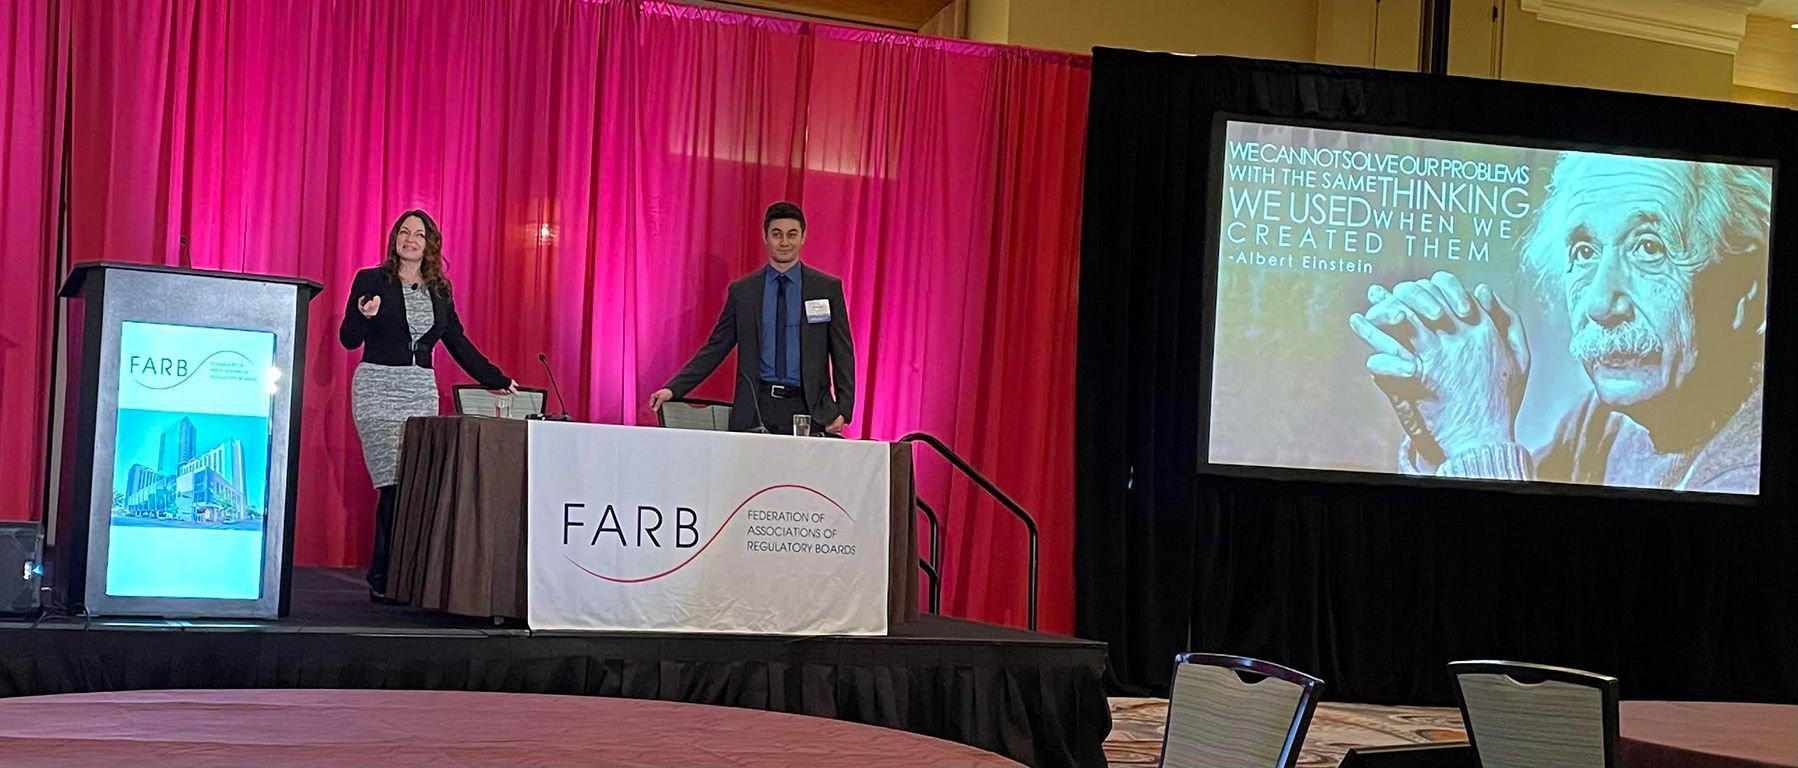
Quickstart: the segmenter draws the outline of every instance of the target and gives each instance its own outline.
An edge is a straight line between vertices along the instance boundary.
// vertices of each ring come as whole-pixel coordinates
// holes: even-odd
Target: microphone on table
[[[533,420],[556,421],[571,421],[565,402],[560,394],[553,372],[547,362],[547,355],[539,352],[538,359],[545,371],[552,391],[555,395],[561,413],[556,415],[545,414],[533,414],[527,418]]]
[[[760,396],[756,388],[756,382],[748,377],[746,373],[738,371],[739,378],[750,383],[752,392],[752,400],[756,416],[756,426],[748,432],[763,434],[767,434],[771,431],[766,427],[759,404]]]

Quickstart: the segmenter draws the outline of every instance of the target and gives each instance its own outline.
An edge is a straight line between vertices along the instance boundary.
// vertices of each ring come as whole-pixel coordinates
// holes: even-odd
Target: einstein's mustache
[[[1570,341],[1569,348],[1574,357],[1590,367],[1600,363],[1625,364],[1642,360],[1658,354],[1661,349],[1660,339],[1647,327],[1637,320],[1622,325],[1606,328],[1588,322]]]

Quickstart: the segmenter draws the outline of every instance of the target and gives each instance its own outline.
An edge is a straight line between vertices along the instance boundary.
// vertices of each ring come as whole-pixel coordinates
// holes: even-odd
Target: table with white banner
[[[532,421],[528,435],[528,624],[534,629],[686,631],[727,633],[885,635],[887,627],[891,484],[888,446],[880,442]]]
[[[407,423],[390,584],[397,598],[425,607],[468,615],[525,618],[532,629],[816,635],[878,635],[918,615],[917,547],[912,525],[910,445],[904,443],[465,417],[416,418]]]

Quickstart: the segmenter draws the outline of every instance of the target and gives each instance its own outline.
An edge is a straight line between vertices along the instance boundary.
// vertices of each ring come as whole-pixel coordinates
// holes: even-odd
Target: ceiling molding
[[[947,6],[951,5],[951,0],[708,0],[700,0],[707,4],[717,4],[747,8],[766,13],[793,15],[832,22],[842,22],[909,31],[917,31],[928,23]]]
[[[1750,13],[1757,16],[1784,19],[1789,23],[1798,22],[1798,0],[1760,0],[1751,7]]]
[[[1749,19],[1747,30],[1735,59],[1733,80],[1735,85],[1788,94],[1798,94],[1798,30],[1791,29],[1790,22],[1784,19],[1756,16]]]
[[[1750,10],[1759,4],[1759,0],[1520,0],[1521,9],[1546,22],[1733,55],[1738,51]]]

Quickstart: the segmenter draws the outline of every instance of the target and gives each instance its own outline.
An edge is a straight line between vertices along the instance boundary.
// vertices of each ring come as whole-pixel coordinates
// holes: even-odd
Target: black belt
[[[764,382],[759,383],[760,390],[770,398],[779,399],[802,398],[803,392],[802,387],[789,386]]]

